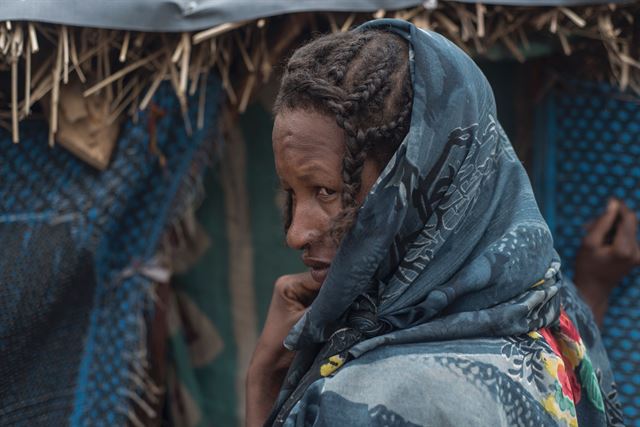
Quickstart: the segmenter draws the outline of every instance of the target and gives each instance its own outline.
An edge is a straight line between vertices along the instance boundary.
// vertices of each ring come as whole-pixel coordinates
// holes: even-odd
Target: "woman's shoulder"
[[[510,348],[509,345],[518,345],[516,341],[510,344],[509,339],[476,339],[380,347],[346,364],[333,375],[322,379],[313,384],[293,411],[315,420],[311,425],[340,425],[339,419],[364,420],[362,425],[370,425],[385,419],[398,421],[396,425],[435,425],[439,426],[468,425],[513,425],[524,417],[530,417],[526,425],[543,425],[551,419],[543,412],[532,410],[536,388],[520,382],[517,374],[510,372],[518,363],[509,359],[519,353],[526,354],[526,348]],[[528,369],[523,369],[523,375],[529,375]]]

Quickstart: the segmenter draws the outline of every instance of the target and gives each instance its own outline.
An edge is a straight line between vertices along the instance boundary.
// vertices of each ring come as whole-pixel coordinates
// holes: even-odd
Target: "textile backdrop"
[[[20,144],[12,144],[10,132],[0,129],[0,288],[0,425],[123,425],[139,421],[137,411],[153,418],[154,388],[147,380],[147,325],[153,312],[155,283],[168,280],[168,272],[156,257],[161,238],[170,224],[180,219],[193,203],[212,143],[204,129],[187,138],[178,102],[170,85],[163,85],[154,97],[154,109],[162,115],[154,119],[147,113],[141,113],[137,122],[127,121],[123,126],[109,167],[103,173],[95,170],[59,146],[48,147],[48,125],[44,121],[30,120],[22,123]],[[221,90],[214,78],[208,88],[205,130],[215,123]],[[167,162],[163,166],[151,145],[154,141]],[[195,104],[191,104],[191,121],[195,123]]]
[[[619,197],[640,216],[640,105],[636,97],[622,93],[615,87],[575,81],[564,90],[558,90],[548,99],[539,128],[542,132],[536,146],[537,152],[535,180],[538,196],[542,202],[543,213],[551,228],[557,249],[563,260],[563,271],[572,276],[575,256],[585,232],[584,225],[602,213],[609,197]],[[607,349],[618,388],[620,402],[628,425],[640,426],[640,334],[637,329],[640,322],[640,272],[637,268],[613,293],[602,329],[603,340]]]

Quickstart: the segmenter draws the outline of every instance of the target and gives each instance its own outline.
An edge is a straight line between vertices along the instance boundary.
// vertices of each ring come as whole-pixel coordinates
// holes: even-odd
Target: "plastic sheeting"
[[[91,27],[96,27],[131,30],[169,32],[194,31],[226,23],[296,12],[313,11],[348,11],[359,12],[374,11],[379,9],[394,10],[424,4],[428,6],[437,4],[437,0],[238,0],[45,0],[1,0],[0,13],[0,20],[25,20]],[[492,4],[542,6],[568,6],[609,3],[624,3],[624,0],[611,0],[607,1],[595,0],[490,0],[483,3]],[[474,3],[478,0],[463,0],[461,2]]]

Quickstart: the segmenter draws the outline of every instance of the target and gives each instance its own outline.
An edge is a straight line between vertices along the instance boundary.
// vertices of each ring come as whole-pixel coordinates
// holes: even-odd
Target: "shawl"
[[[283,344],[297,353],[267,424],[280,425],[389,425],[603,425],[615,422],[616,405],[611,372],[596,328],[570,286],[563,282],[551,234],[538,209],[528,178],[498,120],[491,86],[473,61],[446,38],[402,21],[385,19],[368,22],[354,31],[385,28],[408,40],[414,100],[409,132],[367,196],[358,213],[357,221],[342,241],[328,275],[315,301],[292,329]]]

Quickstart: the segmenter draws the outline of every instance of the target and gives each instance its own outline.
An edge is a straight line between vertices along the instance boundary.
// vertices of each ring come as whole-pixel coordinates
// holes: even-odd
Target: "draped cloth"
[[[152,101],[153,108],[140,113],[137,121],[127,120],[122,126],[111,162],[106,170],[99,172],[57,144],[53,148],[47,144],[48,129],[45,120],[34,119],[22,124],[20,144],[12,144],[10,133],[0,128],[0,304],[0,426],[51,426],[142,425],[144,420],[159,420],[160,389],[154,387],[148,365],[152,348],[146,344],[153,334],[148,332],[155,314],[156,284],[168,281],[168,263],[162,260],[173,246],[175,224],[182,221],[200,196],[199,183],[213,151],[208,132],[215,124],[222,89],[217,79],[208,79],[205,129],[197,129],[188,137],[178,101],[170,84],[161,84]],[[191,97],[189,119],[195,124],[198,97]]]
[[[354,31],[382,29],[396,33],[407,40],[414,97],[410,131],[370,191],[358,213],[357,221],[342,241],[319,295],[285,340],[285,346],[297,352],[268,424],[284,425],[458,425],[601,425],[621,423],[609,365],[591,316],[569,284],[563,281],[549,228],[541,217],[527,176],[498,120],[491,86],[473,61],[448,39],[403,21],[385,19],[368,22]]]

